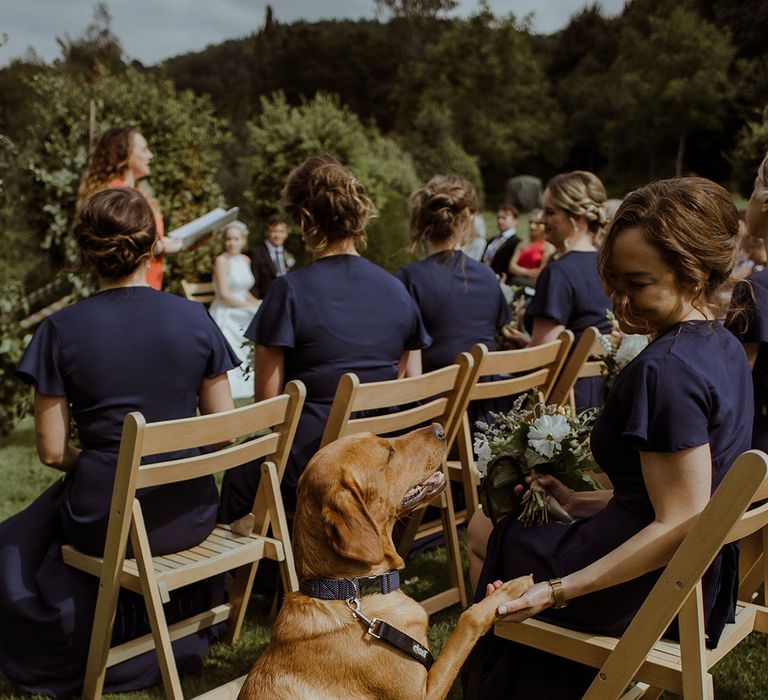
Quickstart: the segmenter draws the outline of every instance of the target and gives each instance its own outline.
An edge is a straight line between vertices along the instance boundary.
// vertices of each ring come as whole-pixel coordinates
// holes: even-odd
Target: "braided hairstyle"
[[[607,221],[605,207],[607,197],[605,189],[599,178],[591,172],[585,171],[575,171],[556,175],[548,182],[546,187],[555,205],[575,217],[585,217],[588,229],[593,235],[597,234]]]
[[[101,278],[109,280],[120,279],[134,272],[139,266],[150,258],[156,238],[155,218],[148,202],[140,192],[129,188],[108,188],[96,192],[85,201],[79,212],[74,232],[81,252],[81,267],[91,266]]]
[[[693,307],[703,310],[707,306],[716,316],[720,315],[719,293],[728,281],[735,263],[741,241],[738,212],[728,192],[719,185],[705,178],[691,177],[664,180],[652,183],[631,193],[623,200],[608,229],[599,253],[599,270],[606,290],[613,302],[618,317],[629,302],[626,297],[616,286],[611,261],[614,242],[623,231],[635,228],[639,229],[647,242],[656,248],[664,261],[674,272],[678,287],[691,295]]]
[[[376,215],[375,206],[368,196],[364,187],[353,173],[331,155],[311,157],[290,173],[283,190],[286,211],[292,216],[307,244],[316,253],[323,251],[331,244],[352,237],[358,250],[365,246],[365,228],[370,218]]]
[[[413,247],[429,243],[452,241],[454,243],[463,244],[470,229],[466,224],[478,210],[478,199],[473,185],[465,178],[455,175],[437,175],[432,178],[421,188],[411,195],[410,237]]]
[[[106,187],[108,183],[116,179],[123,179],[128,168],[133,138],[138,132],[135,128],[127,127],[111,127],[100,138],[91,154],[78,190],[77,209],[79,210],[91,194]]]

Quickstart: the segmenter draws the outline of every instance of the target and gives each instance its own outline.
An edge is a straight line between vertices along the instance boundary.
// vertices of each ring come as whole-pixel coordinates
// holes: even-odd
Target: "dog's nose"
[[[434,423],[432,426],[436,437],[441,440],[445,440],[445,432],[442,426],[438,423]]]

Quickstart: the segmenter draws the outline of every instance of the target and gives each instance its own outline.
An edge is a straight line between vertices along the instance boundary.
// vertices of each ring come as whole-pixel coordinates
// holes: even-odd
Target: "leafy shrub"
[[[732,159],[734,170],[734,179],[739,190],[747,197],[751,194],[757,168],[762,161],[768,151],[768,105],[763,108],[762,113],[759,118],[746,124],[740,133],[738,141],[733,153]]]
[[[407,249],[408,196],[419,185],[411,158],[398,145],[382,136],[375,127],[363,125],[358,117],[341,104],[336,97],[320,94],[296,107],[291,107],[281,92],[269,98],[262,98],[260,116],[248,125],[238,166],[240,179],[244,186],[242,205],[246,221],[262,222],[281,207],[281,190],[290,171],[306,159],[314,155],[329,153],[353,170],[366,187],[381,215],[369,225],[367,257],[390,270],[410,259]]]

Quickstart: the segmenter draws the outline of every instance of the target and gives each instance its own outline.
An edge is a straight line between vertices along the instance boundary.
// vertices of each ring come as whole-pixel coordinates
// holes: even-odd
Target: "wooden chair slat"
[[[348,424],[347,429],[343,431],[343,435],[362,432],[369,432],[382,435],[394,433],[410,428],[416,425],[424,424],[431,420],[439,421],[444,415],[448,399],[441,398],[426,404],[421,405],[396,413],[355,419],[354,427]]]
[[[186,419],[161,422],[147,425],[144,432],[144,445],[142,454],[146,456],[173,452],[179,450],[213,445],[226,442],[234,438],[254,433],[253,426],[264,425],[276,425],[282,421],[289,402],[287,395],[281,395],[262,402],[231,411],[196,417],[200,424],[196,424],[192,435]]]
[[[556,361],[560,353],[562,345],[560,339],[542,345],[514,350],[505,350],[490,352],[486,355],[480,371],[481,376],[529,372]],[[510,367],[515,368],[510,371]]]
[[[227,469],[274,453],[279,443],[279,435],[273,433],[255,439],[252,441],[211,453],[187,458],[183,461],[175,460],[144,465],[140,466],[137,482],[139,488],[169,484],[213,474]]]
[[[533,388],[544,385],[551,376],[552,370],[545,368],[539,370],[533,371],[521,377],[516,377],[500,379],[492,382],[482,382],[477,384],[473,389],[471,395],[471,400],[481,400],[513,396],[517,394],[523,393]]]
[[[181,286],[184,297],[190,300],[199,302],[207,306],[215,299],[215,288],[213,282],[193,282],[182,279]]]
[[[456,364],[422,376],[399,379],[396,385],[389,382],[362,383],[358,385],[358,395],[356,401],[361,405],[366,405],[370,411],[390,407],[394,405],[405,405],[427,397],[449,392],[453,389],[460,369]]]

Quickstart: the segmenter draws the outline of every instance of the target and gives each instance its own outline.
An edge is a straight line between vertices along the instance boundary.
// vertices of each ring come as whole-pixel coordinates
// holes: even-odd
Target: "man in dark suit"
[[[277,277],[287,273],[293,263],[291,256],[284,251],[283,245],[288,235],[288,228],[286,220],[277,215],[273,215],[267,221],[265,231],[265,240],[260,244],[246,253],[251,261],[251,268],[255,279],[255,283],[251,290],[252,294],[259,299],[263,299],[272,283]]]
[[[499,233],[488,242],[482,260],[485,264],[489,265],[500,279],[504,281],[509,272],[508,267],[517,246],[521,241],[516,234],[518,211],[514,205],[507,203],[500,206],[497,215],[497,224]]]

